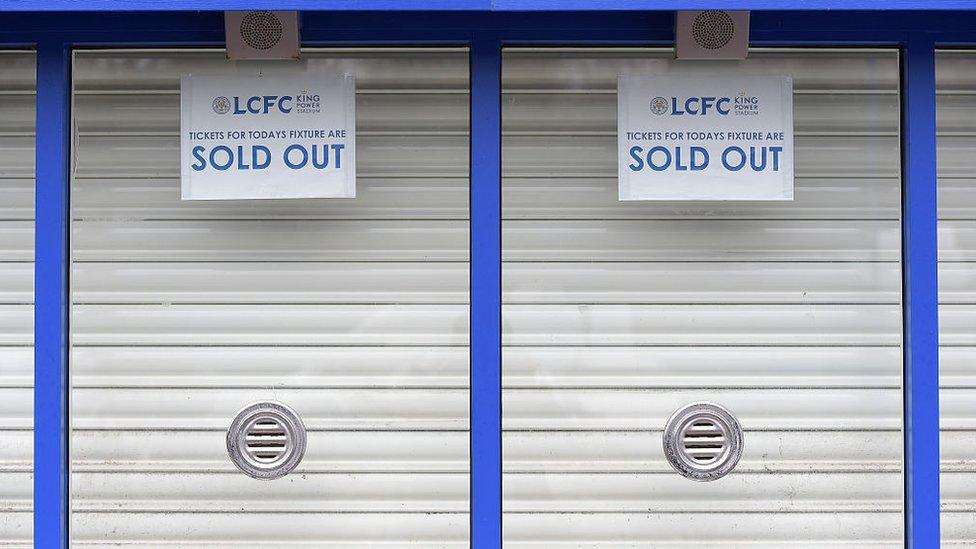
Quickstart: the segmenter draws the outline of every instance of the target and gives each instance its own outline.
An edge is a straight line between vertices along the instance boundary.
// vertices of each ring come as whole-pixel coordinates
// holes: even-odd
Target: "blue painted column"
[[[68,545],[68,322],[69,197],[70,67],[70,52],[60,40],[40,42],[37,47],[36,85],[35,244],[34,384],[34,547],[39,548],[62,548]]]
[[[475,34],[470,53],[471,102],[470,119],[470,255],[470,376],[471,542],[473,549],[501,548],[501,145],[500,136],[501,114],[500,91],[501,69],[500,42],[496,38]]]
[[[939,484],[939,429],[937,213],[935,53],[934,42],[923,33],[910,35],[903,50],[902,64],[903,223],[903,266],[905,359],[904,370],[906,545],[911,549],[937,549],[940,543]]]

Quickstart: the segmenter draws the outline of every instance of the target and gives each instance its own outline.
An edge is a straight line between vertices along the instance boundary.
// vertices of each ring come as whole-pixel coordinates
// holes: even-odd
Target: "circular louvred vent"
[[[709,403],[700,402],[688,405],[677,411],[666,424],[664,435],[664,449],[666,457],[674,469],[687,478],[698,481],[714,480],[726,475],[735,467],[741,457],[743,446],[743,437],[741,428],[737,420],[723,407]]]
[[[279,18],[271,11],[261,10],[256,10],[246,13],[241,21],[240,30],[241,38],[249,47],[260,50],[267,50],[278,44],[283,35],[283,25]]]
[[[719,10],[705,10],[695,16],[692,26],[692,36],[696,43],[702,48],[711,50],[720,49],[729,44],[735,35],[735,25],[733,19],[727,12]]]
[[[272,401],[253,403],[240,411],[234,419],[227,433],[227,450],[234,464],[243,472],[254,478],[263,479],[272,479],[279,478],[294,470],[303,458],[306,445],[306,430],[298,415],[290,408],[283,404]]]

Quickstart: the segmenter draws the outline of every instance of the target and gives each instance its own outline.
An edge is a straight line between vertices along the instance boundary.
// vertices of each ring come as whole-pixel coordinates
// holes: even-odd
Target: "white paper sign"
[[[355,118],[355,81],[353,75],[327,75],[302,72],[287,75],[261,76],[184,74],[181,80],[181,185],[183,200],[299,198],[355,198],[356,164]]]
[[[618,188],[620,200],[793,200],[793,135],[792,80],[789,76],[657,76],[620,75],[618,79]]]

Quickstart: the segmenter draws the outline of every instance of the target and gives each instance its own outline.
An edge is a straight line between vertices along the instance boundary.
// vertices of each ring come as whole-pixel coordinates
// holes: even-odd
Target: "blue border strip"
[[[939,455],[938,294],[936,90],[935,73],[935,43],[925,34],[912,34],[904,45],[902,60],[903,233],[904,357],[905,495],[906,545],[911,549],[934,549],[940,546]]]
[[[972,10],[976,8],[971,0],[333,0],[325,4],[320,0],[158,0],[141,2],[129,0],[89,0],[82,2],[75,0],[5,0],[0,6],[0,11],[17,12],[40,11],[50,12],[81,11],[96,12],[121,11],[155,12],[184,10],[197,11],[249,10],[319,10],[325,8],[333,12],[370,10],[381,11],[415,11],[444,10],[474,12],[592,12],[601,11],[702,10],[709,9],[765,11],[790,9],[808,11],[904,10],[929,11]]]
[[[501,548],[501,285],[501,42],[495,38],[478,34],[472,41],[470,52],[471,73],[470,148],[470,255],[470,372],[471,546],[476,549]]]
[[[35,221],[34,408],[34,546],[44,548],[68,547],[68,391],[68,263],[69,257],[68,176],[70,121],[70,52],[61,41],[51,40],[38,43],[36,67]]]

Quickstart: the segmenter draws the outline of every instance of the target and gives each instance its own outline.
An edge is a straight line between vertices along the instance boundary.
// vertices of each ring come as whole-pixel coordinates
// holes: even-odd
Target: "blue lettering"
[[[335,157],[335,169],[341,169],[341,152],[344,148],[344,144],[333,144],[331,147]]]
[[[322,161],[318,161],[318,153],[319,149],[318,146],[313,144],[312,147],[312,166],[318,169],[322,169],[328,167],[329,162],[328,147],[327,145],[323,145],[322,153],[324,158]]]
[[[714,105],[716,97],[702,97],[701,100],[701,115],[705,115],[709,108]]]
[[[779,154],[783,151],[783,147],[778,146],[774,147],[770,147],[770,151],[772,152],[772,157],[773,171],[779,171]]]
[[[195,171],[203,171],[206,167],[206,162],[204,158],[201,153],[205,152],[205,147],[197,145],[192,148],[191,153],[193,157],[199,164],[195,163],[191,164],[191,168]]]
[[[269,149],[262,145],[256,145],[252,147],[252,169],[265,169],[271,164],[271,154]],[[264,157],[263,159],[259,160],[259,152],[263,153]]]
[[[718,99],[716,105],[716,109],[720,114],[724,115],[728,115],[730,111],[729,107],[727,106],[730,102],[730,98],[725,97]]]
[[[700,171],[706,169],[709,163],[709,157],[707,149],[697,146],[692,146],[690,150],[690,167],[691,171]]]
[[[274,108],[285,114],[290,113],[294,107],[294,98],[288,95],[284,96],[269,95],[267,96],[253,96],[242,102],[241,98],[238,96],[233,97],[233,114],[238,115],[249,114],[267,114]]]
[[[292,106],[285,107],[285,101],[292,102],[292,96],[281,96],[278,102],[278,109],[283,113],[290,113],[292,109]]]
[[[678,102],[676,97],[672,97],[672,105],[671,114],[674,116],[681,115],[685,113],[678,108]]]
[[[226,170],[234,163],[234,155],[230,148],[224,145],[219,145],[210,150],[209,161],[211,166],[220,171]],[[216,159],[217,152],[223,152],[227,155],[226,163],[218,163]]]
[[[286,166],[292,169],[302,169],[308,162],[308,151],[302,146],[298,144],[292,144],[286,148],[283,154],[283,159]],[[290,158],[291,152],[298,150],[301,154],[301,161],[297,163],[293,163]]]
[[[237,145],[237,169],[241,171],[245,170],[249,170],[251,167],[244,163],[243,146]]]
[[[744,150],[736,146],[730,146],[723,151],[722,158],[722,163],[725,168],[730,171],[740,171],[745,164],[747,160]],[[739,162],[736,164],[730,164],[729,159],[729,155],[734,152],[739,155]]]
[[[672,161],[672,156],[670,152],[666,147],[660,146],[656,146],[648,150],[647,155],[647,163],[653,171],[664,171],[669,167]],[[660,152],[664,154],[665,162],[660,165],[656,165],[653,161],[653,156],[656,152]]]
[[[676,171],[688,171],[688,165],[681,165],[681,147],[676,147],[674,155],[674,163]]]
[[[758,148],[761,153],[761,160],[757,162],[757,147],[750,147],[750,164],[753,171],[762,171],[765,169],[767,161],[767,154],[766,147],[760,147]]]
[[[632,146],[629,152],[630,156],[634,159],[634,163],[632,163],[628,166],[631,171],[637,172],[642,170],[644,166],[643,159],[639,155],[643,152],[643,148],[639,146]]]
[[[687,97],[679,107],[678,97],[671,97],[671,114],[675,116],[687,114],[704,116],[708,114],[710,110],[714,110],[723,115],[728,115],[731,111],[730,105],[733,99],[726,97],[705,96],[701,97]]]

